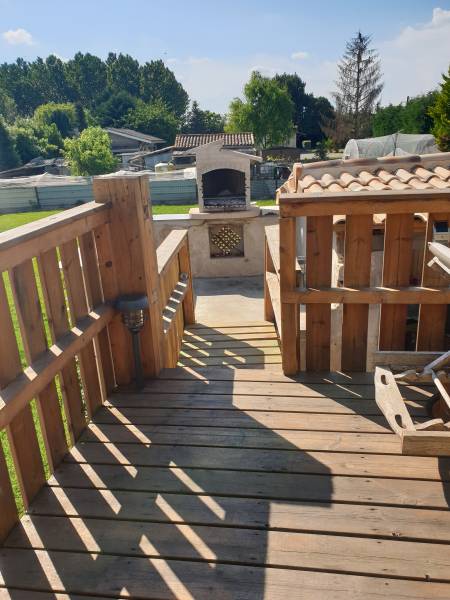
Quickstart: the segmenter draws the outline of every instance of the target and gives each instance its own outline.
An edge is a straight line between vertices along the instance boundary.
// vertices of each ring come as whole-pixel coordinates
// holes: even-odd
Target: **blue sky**
[[[0,0],[0,61],[13,61],[19,56],[29,59],[54,53],[64,59],[71,57],[76,51],[89,52],[105,57],[109,51],[129,53],[142,61],[161,58],[173,69],[191,96],[199,101],[204,108],[225,112],[232,97],[239,95],[251,69],[256,68],[269,75],[282,71],[297,72],[306,80],[308,90],[318,94],[330,95],[336,74],[336,65],[343,51],[347,39],[359,29],[373,35],[374,45],[379,51],[385,76],[383,103],[400,101],[412,95],[434,88],[450,61],[450,0],[381,0],[368,2],[363,0],[285,0],[279,3],[265,0],[190,1],[172,0],[167,2],[102,0],[51,1],[47,0]]]

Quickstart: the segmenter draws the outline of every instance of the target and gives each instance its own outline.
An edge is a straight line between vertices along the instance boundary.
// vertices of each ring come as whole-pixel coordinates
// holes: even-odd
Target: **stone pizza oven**
[[[223,212],[244,211],[250,209],[250,167],[252,162],[262,162],[260,157],[233,150],[225,149],[223,145],[223,140],[219,140],[200,146],[190,151],[196,158],[197,180],[199,212]]]

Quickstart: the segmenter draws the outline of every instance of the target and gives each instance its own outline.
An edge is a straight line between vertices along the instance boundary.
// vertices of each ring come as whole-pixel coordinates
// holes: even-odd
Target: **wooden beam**
[[[158,270],[159,275],[163,275],[165,271],[170,265],[171,262],[177,255],[187,239],[188,233],[186,229],[181,230],[172,230],[158,247],[156,251]]]
[[[188,237],[186,237],[184,242],[179,251],[179,267],[180,273],[185,273],[187,276],[187,287],[183,302],[183,310],[184,326],[195,324],[195,301],[194,296],[192,275]]]
[[[407,431],[401,437],[401,448],[402,454],[408,455],[425,456],[450,456],[450,432],[436,431]]]
[[[281,341],[281,314],[280,289],[279,280],[276,274],[268,272],[266,272],[265,277],[266,283],[271,305],[273,310],[274,318],[277,328],[280,339]]]
[[[373,217],[369,215],[349,215],[346,220],[345,228],[344,275],[344,286],[349,287],[362,287],[370,285],[372,242],[372,233]],[[368,320],[369,304],[356,305],[345,303],[343,307],[342,338],[342,346],[341,357],[342,371],[366,371],[366,361],[368,330]]]
[[[0,272],[7,270],[17,265],[76,237],[88,231],[109,221],[109,207],[91,202],[82,206],[78,206],[19,227],[0,233]]]
[[[417,287],[377,287],[357,288],[335,287],[316,287],[312,288],[298,288],[290,292],[286,292],[283,297],[283,301],[288,303],[313,304],[345,303],[352,304],[400,304],[404,305],[411,304],[441,304],[445,302],[450,303],[450,288],[440,289]]]
[[[450,190],[428,189],[424,190],[394,190],[333,193],[325,192],[302,194],[296,193],[279,195],[280,217],[308,216],[393,214],[421,213],[425,211],[433,213],[448,213],[448,209],[450,197]]]
[[[30,400],[42,391],[74,356],[84,347],[109,323],[113,316],[114,310],[110,305],[101,305],[93,310],[85,317],[76,323],[72,329],[56,341],[48,350],[43,353],[28,367],[14,377],[0,392],[0,430],[6,427],[28,404]]]
[[[143,294],[147,296],[149,304],[148,317],[140,335],[144,376],[148,377],[157,375],[163,367],[163,358],[162,343],[163,335],[159,289],[159,277],[152,221],[148,177],[137,175],[123,177],[111,176],[94,178],[94,196],[97,202],[102,203],[109,202],[111,207],[110,229],[113,248],[112,264],[116,272],[118,294]],[[131,364],[127,363],[124,368],[117,371],[116,378],[119,385],[132,382],[134,372]],[[111,339],[114,364],[122,360],[115,343]],[[131,356],[131,340],[127,339],[127,354]],[[120,353],[124,350],[120,347]]]
[[[163,311],[163,330],[165,335],[167,335],[180,309],[183,305],[184,300],[188,291],[189,282],[188,279],[178,281],[169,298]]]
[[[382,283],[384,287],[395,286],[406,286],[410,284],[412,260],[413,224],[413,214],[407,214],[387,215],[385,227],[383,267]],[[379,345],[379,350],[405,350],[408,305],[401,303],[387,306],[381,306]],[[417,303],[426,301],[419,299]]]
[[[331,286],[332,248],[332,216],[324,217],[308,217],[307,222],[306,245],[306,258],[307,262],[306,283],[308,287]],[[330,369],[331,306],[327,303],[322,306],[316,306],[306,303],[306,370],[311,371],[326,371]]]
[[[298,372],[300,368],[300,356],[299,358],[300,344],[299,309],[297,305],[284,302],[284,294],[291,292],[295,288],[296,282],[295,262],[296,260],[296,218],[280,218],[280,278],[281,314],[280,318],[281,324],[280,331],[283,373],[286,375],[294,374]]]

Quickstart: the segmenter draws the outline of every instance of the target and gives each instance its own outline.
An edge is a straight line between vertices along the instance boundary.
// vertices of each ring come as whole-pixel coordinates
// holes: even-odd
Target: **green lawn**
[[[51,211],[44,211],[28,212],[0,215],[0,232],[8,230],[51,215],[60,212],[59,210],[53,210]]]

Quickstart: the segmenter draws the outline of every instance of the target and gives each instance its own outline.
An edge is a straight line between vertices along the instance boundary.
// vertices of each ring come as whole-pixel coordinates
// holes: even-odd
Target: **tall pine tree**
[[[333,94],[336,104],[336,118],[342,121],[340,126],[348,135],[356,138],[361,137],[370,133],[370,121],[383,87],[380,63],[377,52],[370,47],[371,37],[358,32],[346,45],[346,49],[342,59],[338,66],[338,73],[337,90]]]
[[[441,89],[437,95],[435,104],[429,111],[434,123],[432,130],[432,132],[435,136],[439,149],[443,151],[450,151],[450,66],[448,70],[448,75],[443,74],[443,81],[441,85]]]

